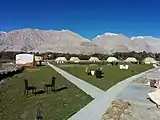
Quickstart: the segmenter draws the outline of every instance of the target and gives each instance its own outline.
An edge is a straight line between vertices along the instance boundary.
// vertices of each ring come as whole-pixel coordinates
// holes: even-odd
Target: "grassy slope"
[[[60,67],[65,70],[74,75],[100,88],[104,90],[106,90],[120,81],[131,76],[147,70],[153,67],[150,65],[136,65],[132,64],[128,70],[120,70],[118,66],[114,66],[100,65],[95,65],[89,66],[91,65],[68,65],[68,68],[66,65],[65,67],[61,66]],[[89,76],[86,74],[85,73],[85,68],[87,67],[92,68],[92,70],[96,70],[94,69],[101,67],[103,68],[104,76],[103,78],[99,79],[98,79],[94,76]],[[132,72],[133,71],[135,72]]]
[[[38,107],[40,107],[42,111],[43,116],[43,120],[65,120],[84,106],[91,101],[91,97],[88,96],[75,86],[69,82],[63,77],[52,69],[47,67],[40,67],[42,68],[31,69],[27,69],[22,73],[18,75],[13,76],[12,78],[8,78],[4,87],[0,87],[0,120],[34,120],[36,115],[36,111]],[[53,75],[56,76],[56,89],[57,89],[65,86],[69,88],[55,93],[52,92],[48,94],[46,94],[46,93],[35,96],[31,94],[26,98],[23,93],[24,87],[24,78],[25,78],[29,80],[29,85],[36,85],[40,88],[38,90],[43,89],[44,83],[49,83],[51,82],[51,78]]]

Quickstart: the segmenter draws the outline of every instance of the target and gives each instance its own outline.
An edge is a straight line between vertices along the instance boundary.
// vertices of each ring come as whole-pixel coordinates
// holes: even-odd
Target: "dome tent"
[[[70,61],[75,62],[80,62],[80,59],[77,57],[72,57],[71,56]]]
[[[156,60],[155,59],[151,57],[148,57],[146,58],[142,61],[146,64],[155,64],[156,62]]]
[[[96,57],[90,57],[89,61],[92,62],[100,62],[100,60]]]
[[[107,60],[107,62],[118,62],[118,59],[115,57],[108,57]]]
[[[138,62],[136,58],[132,57],[128,57],[125,61],[126,62],[131,62],[135,63]]]
[[[62,63],[67,62],[67,59],[64,57],[59,57],[54,60],[58,63]]]

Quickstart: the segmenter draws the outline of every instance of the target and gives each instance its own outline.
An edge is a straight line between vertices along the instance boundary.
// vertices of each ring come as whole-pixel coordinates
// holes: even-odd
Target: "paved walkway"
[[[105,95],[101,96],[99,96],[101,97],[94,100],[86,106],[83,108],[78,112],[70,118],[68,119],[71,120],[101,120],[103,115],[109,107],[112,101],[116,99],[118,95],[124,91],[125,91],[125,89],[129,84],[132,81],[137,78],[140,77],[146,73],[154,70],[156,69],[152,69],[152,70],[147,71],[131,77],[126,79],[126,80],[123,81],[118,83],[109,89],[105,92]]]
[[[75,80],[70,81],[74,84],[76,83],[78,87],[84,90],[82,91],[92,94],[93,97],[97,99],[95,99],[79,111],[70,118],[68,119],[71,120],[101,120],[103,115],[109,107],[112,101],[118,98],[123,98],[127,97],[128,93],[124,94],[123,95],[124,91],[125,91],[129,90],[127,86],[129,86],[132,82],[135,79],[139,77],[146,76],[144,75],[149,75],[154,73],[157,72],[157,68],[155,68],[153,69],[139,74],[126,79],[123,81],[118,83],[109,89],[104,93],[103,91],[97,93],[97,88],[96,88],[91,85],[95,90],[93,88],[93,91],[91,90],[88,91],[87,88],[88,88],[87,86],[88,84],[85,82],[87,85],[83,85],[83,83],[75,82],[76,81],[83,81],[79,79],[73,76],[65,73],[68,73],[56,67],[51,64],[49,64],[50,66],[62,75],[68,79],[77,79]],[[95,91],[96,91],[96,94],[92,93]],[[121,95],[123,96],[118,96]],[[128,95],[131,96],[133,95]]]
[[[97,97],[102,95],[106,92],[102,90],[84,81],[72,75],[61,69],[57,67],[52,64],[51,65],[48,61],[48,65],[51,67],[63,76],[68,80],[71,82],[87,94],[91,96],[93,98],[97,98]]]

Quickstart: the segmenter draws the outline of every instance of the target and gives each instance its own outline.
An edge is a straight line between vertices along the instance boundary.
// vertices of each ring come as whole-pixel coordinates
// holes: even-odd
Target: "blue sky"
[[[99,34],[107,32],[121,33],[129,37],[142,35],[143,36],[151,36],[160,37],[160,8],[159,10],[160,0],[0,0],[0,31],[10,31],[14,29],[28,28],[49,29],[61,30],[62,29],[68,29],[90,39],[94,37]]]

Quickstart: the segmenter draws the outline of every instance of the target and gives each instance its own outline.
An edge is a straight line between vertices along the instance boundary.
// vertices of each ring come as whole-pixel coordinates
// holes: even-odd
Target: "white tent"
[[[94,62],[100,62],[100,60],[96,57],[90,57],[89,61]]]
[[[58,63],[62,63],[67,62],[67,59],[64,57],[59,57],[54,60]]]
[[[17,54],[16,57],[16,64],[28,66],[33,66],[34,64],[34,54]]]
[[[107,62],[117,62],[119,60],[115,57],[108,57],[107,60]]]
[[[142,61],[146,64],[155,64],[156,62],[157,61],[153,58],[149,57],[146,58]]]
[[[71,56],[70,61],[75,62],[80,62],[80,59],[77,57],[72,57]]]
[[[125,61],[126,62],[138,62],[136,58],[132,57],[128,57]]]

